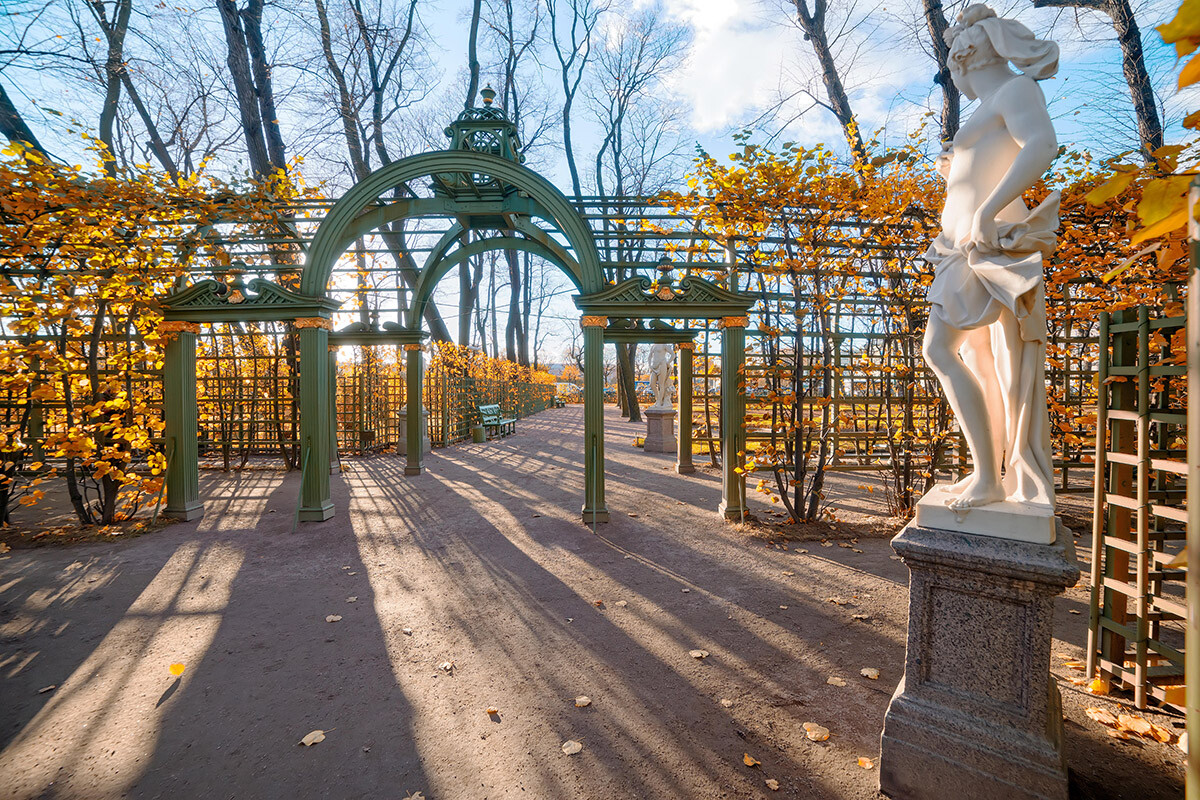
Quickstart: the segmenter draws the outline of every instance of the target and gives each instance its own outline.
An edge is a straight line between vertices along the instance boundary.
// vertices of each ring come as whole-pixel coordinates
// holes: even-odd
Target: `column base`
[[[607,523],[611,520],[607,509],[592,509],[582,508],[582,520],[585,524],[600,523]]]
[[[727,521],[733,521],[740,522],[744,516],[749,518],[750,514],[748,509],[743,506],[730,506],[723,500],[718,507],[718,513]]]
[[[407,456],[407,411],[403,408],[397,415],[399,436],[396,447],[397,455]],[[420,415],[422,436],[421,437],[421,451],[422,455],[428,454],[432,448],[428,434],[428,410],[423,407]]]
[[[179,506],[174,506],[168,505],[163,510],[163,515],[182,521],[192,521],[202,518],[204,514],[204,504],[200,501],[193,501]]]
[[[881,737],[880,792],[897,800],[943,800],[948,797],[1009,798],[1016,800],[1067,800],[1067,771],[1062,749],[1062,718],[1060,693],[1049,671],[1054,597],[1079,580],[1071,534],[1060,522],[1054,545],[1035,544],[922,527],[911,522],[891,543],[910,569],[910,601],[905,674],[889,704]]]
[[[404,476],[418,476],[423,474],[424,470],[423,466],[406,466],[404,469]]]
[[[677,463],[674,468],[678,474],[692,474],[696,472],[696,469],[694,465],[689,463],[687,464]]]
[[[326,501],[318,507],[300,507],[298,517],[299,521],[308,522],[318,522],[327,520],[334,516],[334,504],[330,501]]]

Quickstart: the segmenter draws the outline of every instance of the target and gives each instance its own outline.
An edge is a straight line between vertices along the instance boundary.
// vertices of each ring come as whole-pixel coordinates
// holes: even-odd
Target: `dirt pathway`
[[[908,574],[883,537],[859,540],[855,550],[813,542],[773,548],[717,520],[720,484],[715,474],[675,475],[669,458],[631,448],[635,428],[608,411],[609,524],[592,531],[580,525],[582,409],[570,407],[523,420],[509,439],[435,451],[423,476],[407,480],[397,458],[350,461],[333,483],[337,517],[290,532],[298,479],[269,472],[207,478],[205,519],[127,542],[9,553],[0,564],[0,796],[16,798],[402,798],[418,790],[427,798],[874,798],[877,769],[858,766],[860,755],[875,759],[884,710],[902,670]],[[1069,756],[1081,775],[1078,797],[1179,797],[1179,767],[1167,748],[1110,743],[1081,709],[1096,702],[1065,682]],[[1086,596],[1074,590],[1060,602],[1058,652],[1075,653],[1082,642]],[[860,512],[879,500],[853,489],[859,478],[833,482]],[[831,729],[829,742],[808,742],[800,725],[811,720]],[[327,737],[311,748],[296,743],[315,728]],[[559,747],[570,738],[584,749],[566,756]],[[175,661],[188,667],[178,681],[167,670]],[[879,668],[879,681],[859,676],[863,667]]]

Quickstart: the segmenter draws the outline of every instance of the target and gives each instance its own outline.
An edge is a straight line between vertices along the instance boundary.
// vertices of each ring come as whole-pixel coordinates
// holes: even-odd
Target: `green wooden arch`
[[[529,238],[519,238],[508,236],[495,236],[463,244],[457,239],[465,232],[458,226],[454,226],[458,230],[454,237],[450,237],[451,230],[435,248],[420,273],[417,285],[414,289],[408,317],[409,328],[415,331],[420,329],[427,304],[438,282],[455,266],[476,255],[497,250],[513,250],[531,253],[559,266],[568,277],[578,286],[577,276],[581,267],[560,244],[536,226],[516,220],[514,229],[526,234]],[[445,252],[455,243],[460,243],[459,247],[449,254]]]
[[[300,294],[323,296],[336,261],[355,238],[387,221],[416,214],[518,213],[544,217],[563,233],[575,255],[571,263],[564,263],[558,258],[550,259],[565,269],[584,293],[598,292],[605,283],[591,231],[567,198],[551,183],[535,172],[517,163],[486,153],[459,150],[431,152],[406,158],[383,167],[356,184],[335,204],[319,227],[308,254],[300,281]],[[429,198],[397,201],[398,207],[390,212],[376,204],[381,194],[401,184],[423,177],[448,173],[485,174],[516,190],[502,198],[484,199]]]

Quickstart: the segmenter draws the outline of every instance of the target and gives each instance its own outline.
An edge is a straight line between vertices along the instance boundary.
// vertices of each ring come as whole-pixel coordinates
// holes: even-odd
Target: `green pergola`
[[[614,286],[606,282],[591,231],[571,202],[551,183],[522,164],[515,126],[491,105],[467,110],[447,129],[453,149],[416,155],[384,166],[355,185],[334,205],[317,230],[295,289],[259,278],[242,285],[236,273],[230,281],[204,280],[164,298],[164,405],[167,458],[167,513],[190,520],[203,514],[198,485],[195,338],[200,323],[275,321],[291,323],[299,335],[301,490],[299,520],[326,520],[334,514],[328,474],[336,456],[334,404],[336,361],[331,353],[340,344],[390,344],[404,347],[407,401],[405,475],[423,474],[422,447],[423,315],[435,287],[451,268],[488,251],[525,251],[561,268],[579,292],[573,299],[582,314],[585,370],[585,495],[582,514],[585,523],[609,520],[604,498],[603,401],[603,346],[606,341],[670,342],[680,345],[681,426],[679,472],[691,472],[691,332],[657,324],[642,328],[640,320],[719,319],[722,327],[722,443],[724,479],[721,512],[731,520],[744,515],[744,364],[746,313],[755,300],[698,277],[686,277],[674,285],[668,265],[660,265],[660,279],[635,277]],[[404,326],[385,322],[380,330],[358,322],[334,333],[331,319],[340,304],[328,296],[334,265],[356,240],[386,225],[425,218],[451,220],[418,272]],[[428,196],[418,196],[412,187],[428,186]]]

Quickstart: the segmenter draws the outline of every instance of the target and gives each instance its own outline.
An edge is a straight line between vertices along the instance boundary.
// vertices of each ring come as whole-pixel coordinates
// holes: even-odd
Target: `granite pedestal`
[[[398,430],[397,455],[407,456],[407,409],[402,407],[398,414]],[[421,407],[421,451],[422,455],[429,453],[431,447],[428,432],[428,409]]]
[[[948,800],[952,798],[1023,800],[1067,800],[1067,772],[1062,749],[1061,695],[1049,672],[1054,597],[1077,582],[1079,575],[1070,532],[1058,522],[1055,544],[1044,545],[921,527],[910,523],[891,544],[910,569],[910,603],[905,673],[888,707],[881,739],[880,791],[897,800]]]
[[[675,431],[675,419],[678,413],[673,409],[664,409],[651,407],[644,412],[647,424],[647,433],[644,443],[644,452],[667,453],[676,453],[678,446]]]

